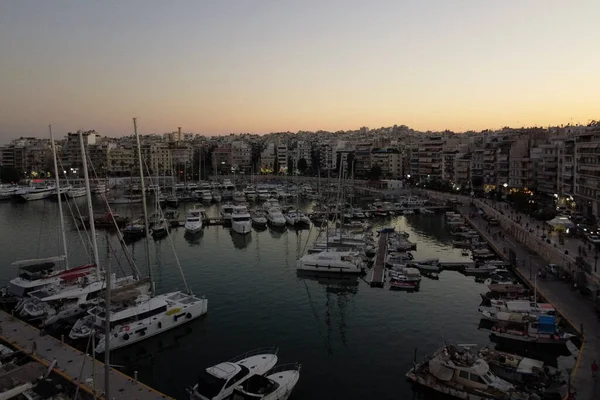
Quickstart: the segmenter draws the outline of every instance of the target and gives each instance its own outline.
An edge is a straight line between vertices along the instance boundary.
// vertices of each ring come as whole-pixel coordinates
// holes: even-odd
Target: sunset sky
[[[0,142],[23,135],[44,136],[50,122],[59,134],[78,129],[95,129],[104,135],[115,136],[131,133],[131,117],[138,116],[141,133],[174,131],[180,125],[184,131],[211,135],[235,132],[267,133],[277,131],[356,129],[362,126],[376,127],[404,124],[419,130],[463,130],[583,122],[600,118],[600,1],[500,0],[401,1],[309,0],[286,1],[238,0],[114,1],[0,0]]]

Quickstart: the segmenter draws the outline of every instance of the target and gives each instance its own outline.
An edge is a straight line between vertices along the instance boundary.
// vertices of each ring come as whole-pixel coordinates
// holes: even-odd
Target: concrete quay
[[[528,285],[532,287],[537,284],[537,293],[555,306],[557,310],[582,337],[582,344],[579,354],[575,354],[577,361],[571,372],[571,384],[577,400],[596,400],[600,398],[600,385],[592,376],[591,365],[594,360],[600,361],[600,338],[598,324],[593,305],[576,291],[571,290],[570,285],[553,278],[533,280],[539,270],[546,264],[546,260],[526,247],[509,231],[504,230],[503,227],[490,228],[485,220],[478,215],[470,204],[470,200],[458,208],[465,218],[503,258],[508,259],[509,250],[515,251],[517,261],[515,270]]]
[[[104,364],[53,337],[49,335],[42,335],[39,330],[5,312],[0,310],[0,339],[25,353],[30,354],[33,359],[47,367],[56,361],[53,371],[73,384],[77,386],[90,397],[101,399],[105,399],[104,390]],[[110,383],[110,400],[163,400],[171,398],[114,369],[109,371]]]

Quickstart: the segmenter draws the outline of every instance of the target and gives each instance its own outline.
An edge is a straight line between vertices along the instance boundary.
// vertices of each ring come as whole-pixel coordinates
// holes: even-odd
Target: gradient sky
[[[462,130],[581,122],[600,118],[600,1],[501,0],[391,1],[320,0],[272,1],[251,0],[127,1],[1,0],[0,5],[0,141],[23,135],[45,136],[47,123],[53,123],[58,134],[77,129],[95,129],[104,135],[115,136],[131,132],[131,117],[137,115],[141,132],[167,132],[182,126],[184,131],[209,134],[310,130],[337,130],[405,124],[420,130]]]

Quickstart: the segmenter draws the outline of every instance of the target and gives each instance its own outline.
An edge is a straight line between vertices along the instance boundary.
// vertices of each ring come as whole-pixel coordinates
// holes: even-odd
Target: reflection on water
[[[304,271],[297,271],[298,278],[303,281],[309,303],[325,345],[326,352],[330,356],[334,354],[332,342],[332,336],[337,332],[339,335],[339,339],[343,347],[347,347],[347,324],[346,322],[349,304],[358,292],[359,278],[355,275],[346,276],[338,274],[321,274]],[[324,306],[318,308],[313,302],[313,297],[311,293],[311,288],[306,281],[313,281],[318,283],[322,288],[317,287],[317,290],[324,289],[325,293],[325,299]],[[318,309],[322,308],[322,312]]]
[[[252,241],[252,233],[246,234],[241,234],[236,232],[231,229],[230,232],[231,237],[235,248],[239,249],[243,249],[247,247]]]

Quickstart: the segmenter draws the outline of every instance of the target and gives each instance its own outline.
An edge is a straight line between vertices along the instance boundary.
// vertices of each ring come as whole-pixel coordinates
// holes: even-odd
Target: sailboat
[[[182,276],[188,293],[176,291],[160,295],[156,295],[151,291],[149,296],[139,296],[135,302],[116,302],[108,301],[97,306],[94,314],[95,318],[86,319],[93,325],[93,330],[103,333],[95,349],[97,353],[103,353],[108,350],[113,350],[133,344],[169,330],[198,318],[207,312],[207,299],[194,296],[189,289],[182,271]],[[144,190],[144,180],[143,167],[139,137],[137,130],[136,120],[134,117],[134,128],[137,145],[142,190]],[[143,206],[145,226],[148,227],[148,216],[146,202],[144,197]],[[152,280],[149,262],[149,250],[146,246],[149,277]]]
[[[21,300],[14,309],[21,317],[28,318],[44,319],[58,315],[65,315],[72,316],[74,310],[78,312],[86,309],[93,299],[97,298],[99,292],[107,288],[104,283],[105,279],[105,272],[100,270],[97,255],[95,261],[95,272],[81,276],[77,276],[77,279],[69,280],[62,279],[58,284],[50,285],[38,290],[28,292],[28,297]],[[89,190],[89,179],[87,171],[87,159],[81,133],[80,140],[82,153],[84,176],[85,174],[89,216],[92,241],[96,242],[93,210]],[[138,280],[133,276],[127,276],[116,279],[108,279],[112,282],[110,288],[118,288],[133,284]],[[61,212],[61,225],[64,231],[64,223]],[[59,211],[62,209],[59,196]],[[66,255],[66,242],[63,248]],[[63,231],[63,242],[66,240]],[[55,168],[57,168],[55,159]]]

